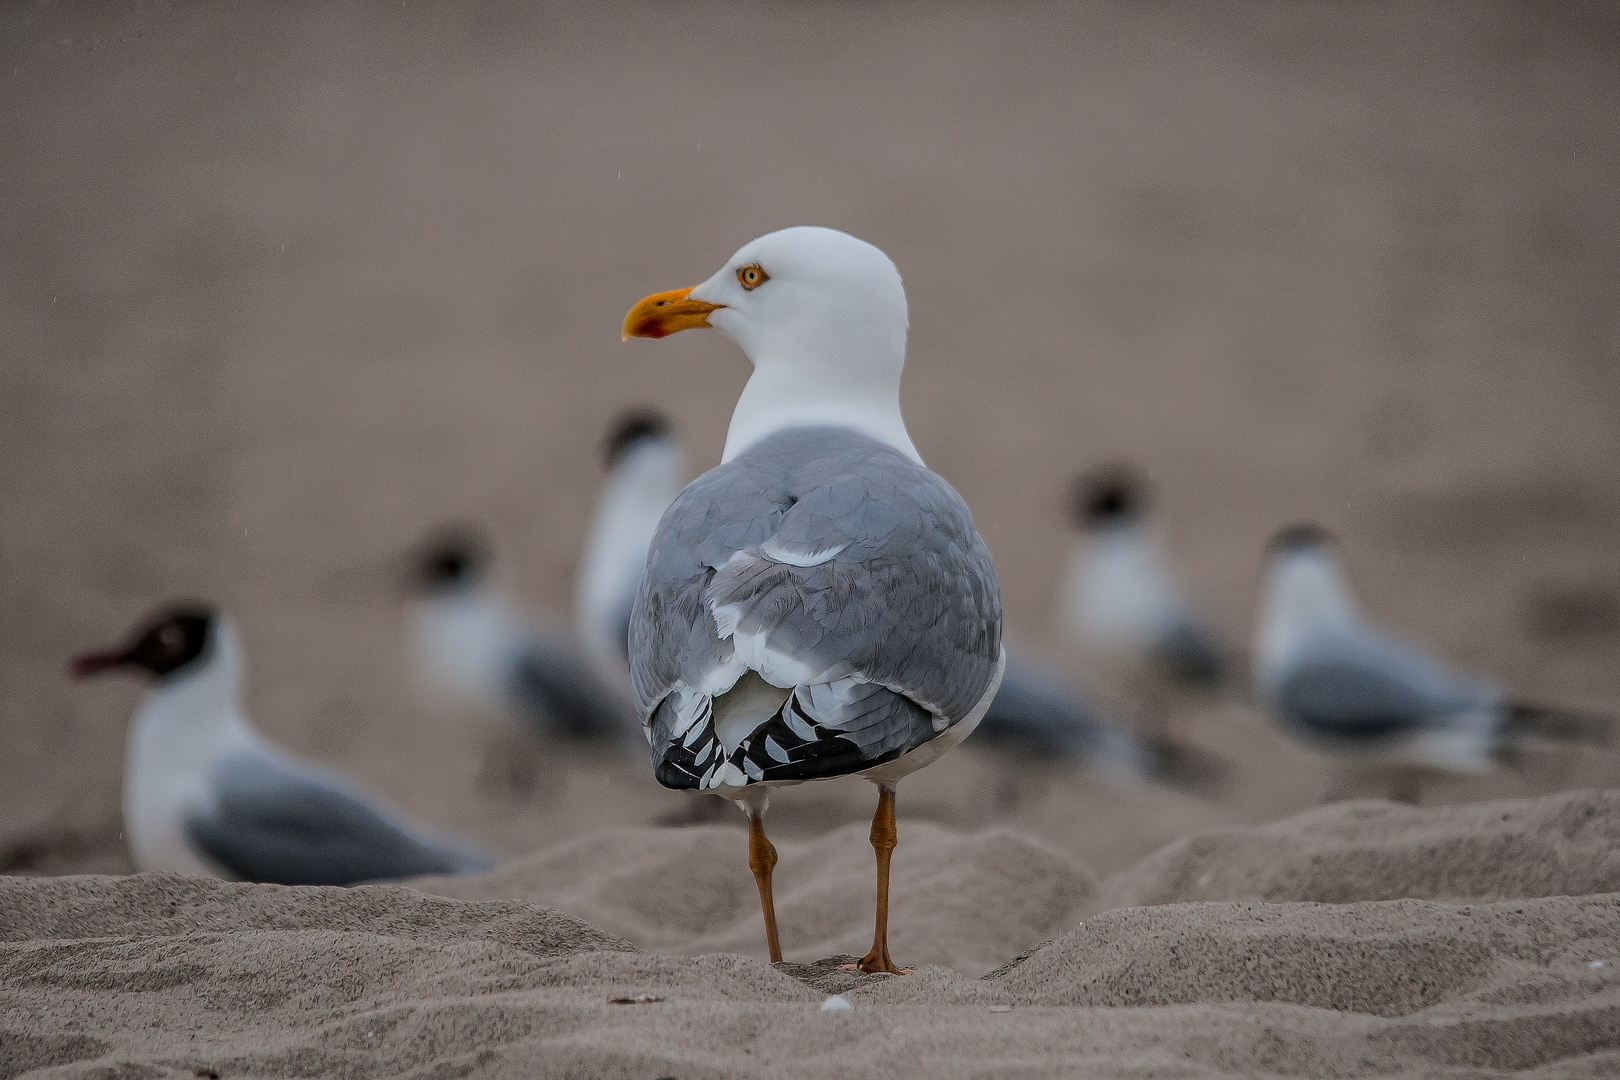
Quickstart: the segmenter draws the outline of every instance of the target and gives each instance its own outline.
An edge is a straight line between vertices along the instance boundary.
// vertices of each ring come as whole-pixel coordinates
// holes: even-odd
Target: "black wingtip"
[[[1334,546],[1338,543],[1337,537],[1331,530],[1312,522],[1298,522],[1279,529],[1268,541],[1267,549],[1270,554],[1281,554]]]
[[[638,409],[625,412],[615,422],[604,443],[604,463],[606,468],[612,469],[634,445],[645,439],[667,439],[672,435],[673,425],[666,415],[654,409]]]
[[[1615,718],[1604,713],[1550,707],[1519,701],[1508,702],[1508,722],[1510,733],[1535,736],[1561,742],[1607,747],[1613,744],[1615,733]]]
[[[436,527],[421,542],[413,554],[411,575],[413,584],[420,592],[437,592],[467,584],[481,577],[491,563],[493,546],[486,532],[478,526],[463,522],[453,522]]]
[[[1095,467],[1076,478],[1071,489],[1071,512],[1077,527],[1088,530],[1137,518],[1145,514],[1151,503],[1151,485],[1141,470],[1127,463],[1110,463]]]

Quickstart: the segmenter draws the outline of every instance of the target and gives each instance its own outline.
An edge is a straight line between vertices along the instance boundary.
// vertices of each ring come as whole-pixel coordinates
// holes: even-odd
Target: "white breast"
[[[210,779],[221,758],[253,746],[256,738],[231,701],[221,702],[217,681],[206,672],[175,685],[156,689],[137,711],[128,738],[123,799],[125,831],[133,859],[140,870],[227,877],[223,870],[196,854],[185,836],[185,818],[191,812],[207,812],[215,804]]]
[[[1060,599],[1060,629],[1065,638],[1081,648],[1093,650],[1150,648],[1176,620],[1184,603],[1154,539],[1135,527],[1121,527],[1075,543],[1066,568]]]
[[[452,594],[417,600],[410,613],[413,681],[432,698],[452,707],[481,709],[495,714],[508,708],[507,696],[512,663],[523,642],[524,630],[519,618],[501,599],[470,589]]]
[[[626,453],[605,484],[584,550],[576,592],[576,630],[599,674],[613,686],[627,685],[625,620],[644,573],[648,549],[663,513],[679,493],[685,481],[684,459],[677,444],[668,440],[644,440]]]

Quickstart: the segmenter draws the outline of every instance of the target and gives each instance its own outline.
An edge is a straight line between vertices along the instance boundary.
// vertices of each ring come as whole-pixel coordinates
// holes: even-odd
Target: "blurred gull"
[[[1144,737],[1110,716],[1059,669],[1028,652],[1008,644],[1006,669],[997,693],[976,730],[976,741],[1034,757],[1065,759],[1085,764],[1106,776],[1124,780],[1149,780],[1178,788],[1207,792],[1223,772],[1220,762],[1200,750],[1163,739]]]
[[[152,677],[152,689],[135,714],[128,741],[124,788],[124,824],[138,869],[292,885],[348,885],[366,881],[482,871],[493,868],[493,860],[467,843],[420,828],[370,799],[343,775],[292,758],[263,739],[241,712],[239,693],[243,665],[240,645],[230,622],[204,605],[179,605],[162,610],[136,631],[131,645],[80,655],[69,668],[78,679],[113,670],[131,670]]]
[[[1160,540],[1147,517],[1151,497],[1146,480],[1130,466],[1107,466],[1081,476],[1074,485],[1073,514],[1078,529],[1057,598],[1061,634],[1079,653],[1086,671],[1103,686],[1130,700],[1158,705],[1168,693],[1189,689],[1211,689],[1220,685],[1231,667],[1218,636],[1191,604],[1177,581]]]
[[[1256,664],[1256,684],[1288,731],[1319,751],[1337,757],[1354,771],[1381,774],[1391,779],[1393,798],[1416,802],[1422,772],[1482,773],[1509,755],[1526,736],[1606,743],[1610,724],[1601,716],[1532,706],[1510,699],[1500,688],[1472,677],[1455,673],[1414,646],[1390,636],[1364,621],[1357,611],[1329,532],[1317,526],[1302,523],[1282,530],[1271,541]]]
[[[647,296],[627,313],[624,335],[655,338],[711,324],[742,348],[754,368],[732,416],[721,465],[693,481],[663,515],[630,623],[631,678],[660,784],[717,793],[738,803],[750,820],[750,866],[756,876],[772,961],[781,960],[770,887],[776,856],[761,826],[771,786],[862,774],[880,788],[871,834],[879,872],[873,949],[856,965],[864,971],[898,973],[887,944],[889,864],[896,841],[894,792],[900,778],[936,759],[972,731],[993,699],[1003,671],[1000,595],[993,564],[962,497],[922,463],[900,415],[899,392],[908,322],[905,292],[894,263],[872,245],[832,229],[797,227],[758,237],[700,286]]]
[[[509,719],[530,735],[586,739],[625,738],[636,726],[623,695],[603,681],[564,633],[548,632],[522,614],[489,579],[490,545],[481,533],[465,526],[448,526],[433,533],[416,552],[412,576],[414,596],[410,612],[411,661],[417,677],[431,693],[451,703],[474,707]]]
[[[576,595],[576,631],[600,677],[628,692],[628,635],[631,613],[647,560],[648,547],[663,514],[687,480],[683,453],[666,416],[651,410],[627,413],[618,420],[606,441],[607,474],[582,556]]]
[[[1037,660],[1031,655],[1008,644],[1006,665],[1000,687],[977,729],[975,742],[992,744],[1034,756],[1068,758],[1088,762],[1104,772],[1134,778],[1146,776],[1151,768],[1146,749],[1131,733],[1114,723],[1055,667]]]

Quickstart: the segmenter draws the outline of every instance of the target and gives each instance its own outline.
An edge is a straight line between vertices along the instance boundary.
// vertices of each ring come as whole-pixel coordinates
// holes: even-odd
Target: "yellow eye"
[[[740,285],[747,291],[751,291],[770,279],[762,267],[757,264],[750,264],[737,269],[737,277]]]

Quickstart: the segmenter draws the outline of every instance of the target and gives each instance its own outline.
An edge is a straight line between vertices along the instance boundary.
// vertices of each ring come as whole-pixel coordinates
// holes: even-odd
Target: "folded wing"
[[[475,872],[493,868],[495,862],[482,852],[432,837],[391,816],[337,775],[301,763],[261,753],[237,753],[219,764],[212,778],[216,796],[214,807],[189,814],[185,822],[189,840],[238,879],[290,885],[343,885],[424,875]]]
[[[1339,739],[1375,738],[1444,727],[1465,717],[1476,721],[1482,711],[1498,708],[1502,695],[1490,686],[1454,674],[1415,648],[1364,627],[1326,629],[1304,642],[1278,679],[1275,692],[1278,706],[1287,718],[1315,733]]]
[[[662,782],[677,787],[708,787],[773,779],[810,779],[853,772],[899,756],[969,715],[993,682],[1000,660],[1001,603],[993,565],[963,500],[942,479],[892,448],[848,430],[806,427],[779,433],[695,481],[669,508],[655,537],[631,625],[633,686]],[[748,671],[782,692],[779,704],[742,736],[715,722],[714,698],[733,690]]]

